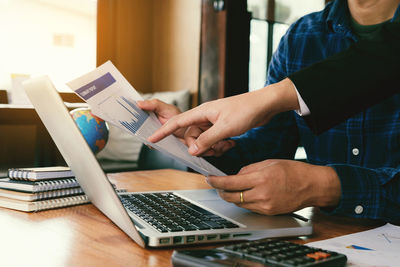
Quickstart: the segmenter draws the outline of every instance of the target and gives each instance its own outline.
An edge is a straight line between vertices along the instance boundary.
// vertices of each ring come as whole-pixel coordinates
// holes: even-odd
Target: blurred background
[[[97,0],[0,0],[0,34],[3,38],[0,44],[0,88],[7,89],[11,103],[25,103],[23,97],[19,93],[19,83],[29,75],[40,74],[46,74],[59,84],[61,90],[65,90],[64,83],[96,67],[96,28]]]
[[[63,160],[31,106],[22,89],[22,82],[33,75],[48,74],[67,103],[82,102],[66,87],[65,83],[93,69],[110,59],[133,86],[147,98],[155,97],[186,110],[203,102],[261,88],[265,83],[270,59],[282,36],[291,24],[303,15],[323,9],[328,1],[324,0],[0,0],[0,37],[0,125],[0,169],[15,167],[62,165]],[[130,136],[111,128],[108,142],[104,150],[97,155],[106,170],[113,171],[176,166],[174,162],[157,160],[164,163],[158,166],[148,166],[149,152]]]

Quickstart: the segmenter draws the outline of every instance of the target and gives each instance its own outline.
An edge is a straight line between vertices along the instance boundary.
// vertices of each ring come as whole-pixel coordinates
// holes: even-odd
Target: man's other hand
[[[339,202],[341,192],[340,181],[334,169],[330,167],[313,165],[293,160],[266,160],[244,167],[237,175],[220,177],[212,176],[207,178],[207,182],[212,186],[217,189],[220,195],[224,200],[234,203],[239,206],[261,214],[272,215],[289,213],[310,206],[327,207],[336,206]]]

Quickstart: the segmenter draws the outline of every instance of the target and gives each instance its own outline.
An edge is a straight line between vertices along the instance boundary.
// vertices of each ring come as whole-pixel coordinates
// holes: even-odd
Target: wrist
[[[341,192],[341,185],[340,180],[336,172],[333,168],[326,166],[317,166],[317,172],[314,177],[315,178],[313,191],[315,194],[313,206],[322,207],[332,207],[337,206],[340,200]]]
[[[299,109],[299,104],[295,87],[291,80],[289,78],[285,78],[285,79],[277,83],[269,85],[262,89],[265,95],[264,99],[270,102],[269,106],[269,110],[276,114],[282,112]]]

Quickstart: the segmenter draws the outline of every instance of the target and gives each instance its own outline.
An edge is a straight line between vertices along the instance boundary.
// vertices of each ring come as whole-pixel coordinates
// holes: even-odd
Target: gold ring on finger
[[[243,195],[243,191],[241,191],[240,194],[240,203],[243,203],[244,201]]]

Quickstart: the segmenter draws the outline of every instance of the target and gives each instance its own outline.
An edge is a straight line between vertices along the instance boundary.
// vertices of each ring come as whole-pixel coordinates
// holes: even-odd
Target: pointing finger
[[[208,121],[206,117],[200,112],[196,111],[196,109],[193,109],[180,114],[170,119],[160,128],[149,137],[148,141],[153,143],[157,142],[161,140],[167,136],[173,133],[178,129],[185,128],[189,126],[194,125]]]

